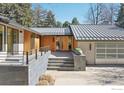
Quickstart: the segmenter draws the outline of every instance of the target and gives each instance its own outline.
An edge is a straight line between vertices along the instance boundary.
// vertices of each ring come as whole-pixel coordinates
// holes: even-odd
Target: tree
[[[117,21],[117,25],[121,27],[124,27],[124,4],[121,4],[120,7],[120,9],[118,13]]]
[[[92,24],[97,24],[95,25],[100,24],[113,24],[117,14],[118,8],[117,9],[118,5],[116,4],[102,4],[98,3],[100,4],[90,4],[90,7],[88,13],[88,21]]]
[[[90,4],[90,7],[88,11],[88,21],[92,24],[97,24],[95,25],[99,24],[100,20],[101,12],[102,14],[102,9],[104,8],[104,4],[99,4],[101,3],[97,4]]]
[[[33,11],[33,22],[32,26],[35,27],[43,27],[44,26],[44,22],[46,18],[47,14],[47,11],[43,9],[40,5],[40,4],[36,6]]]
[[[51,10],[50,9],[47,13],[47,14],[44,24],[45,27],[55,27],[56,25],[55,15],[53,14]]]
[[[26,26],[31,26],[32,20],[32,15],[31,4],[27,4],[26,2],[26,4],[22,3],[23,4],[15,3],[11,4],[13,3],[9,4],[11,3],[8,4],[5,4],[1,3],[0,6],[0,15],[6,17],[10,18],[8,19],[14,20],[20,24]]]
[[[59,21],[56,22],[56,27],[62,27],[62,23]]]
[[[66,21],[63,23],[63,27],[67,27],[71,24],[67,21]]]
[[[79,23],[79,22],[75,16],[72,20],[72,24],[74,25],[78,25]]]

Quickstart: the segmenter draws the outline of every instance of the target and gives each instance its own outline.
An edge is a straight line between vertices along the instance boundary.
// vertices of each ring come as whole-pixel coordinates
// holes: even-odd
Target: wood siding
[[[60,38],[61,46],[60,50],[63,51],[67,51],[70,49],[68,47],[69,37],[71,38],[72,48],[72,49],[77,47],[77,42],[74,38],[73,36],[45,36],[41,36],[41,40],[40,40],[42,48],[44,46],[49,46],[52,51],[56,51],[56,42],[57,38]]]
[[[31,51],[31,38],[32,32],[26,31],[24,31],[24,51]],[[39,49],[40,47],[40,36],[35,34],[35,38],[34,49]]]

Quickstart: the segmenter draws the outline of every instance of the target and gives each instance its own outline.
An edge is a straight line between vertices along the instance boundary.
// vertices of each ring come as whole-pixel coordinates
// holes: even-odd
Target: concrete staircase
[[[65,58],[59,57],[61,58],[49,58],[48,64],[48,68],[46,69],[51,70],[67,71],[73,71],[74,69],[74,62],[72,58]]]
[[[21,55],[6,55],[8,54],[4,52],[0,52],[0,64],[22,64],[23,58],[23,56]],[[20,61],[21,61],[21,62],[20,63]]]

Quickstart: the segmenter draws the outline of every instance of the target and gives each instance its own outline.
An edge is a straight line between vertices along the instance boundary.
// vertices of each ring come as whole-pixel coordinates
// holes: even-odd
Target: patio
[[[86,68],[86,71],[54,71],[50,70],[52,71],[47,71],[46,73],[51,75],[56,78],[55,86],[56,85],[124,85],[124,70],[123,68],[124,66],[112,66],[106,67],[96,66],[92,67],[94,66],[90,66]]]
[[[61,52],[57,51],[59,52],[52,52],[49,58],[73,58],[72,53],[70,52],[65,52],[59,51]]]

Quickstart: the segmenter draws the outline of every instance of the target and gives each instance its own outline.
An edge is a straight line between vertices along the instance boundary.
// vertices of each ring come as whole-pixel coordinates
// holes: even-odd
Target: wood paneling
[[[31,44],[30,40],[31,42],[31,32],[25,31],[24,32],[24,51],[30,51],[31,47],[30,44],[31,46],[30,42]]]
[[[39,49],[40,47],[40,36],[37,35],[35,38],[35,49]]]
[[[69,37],[71,37],[72,41],[71,39],[72,43],[72,50],[73,48],[73,47],[77,47],[77,41],[75,40],[73,40],[73,36],[41,36],[41,40],[39,41],[41,41],[41,45],[42,47],[45,46],[50,46],[50,49],[53,51],[57,50],[56,49],[56,42],[57,38],[60,38],[60,43],[61,45],[60,50],[64,51],[68,51],[69,50],[68,45]],[[74,45],[73,46],[73,44],[74,44]]]

